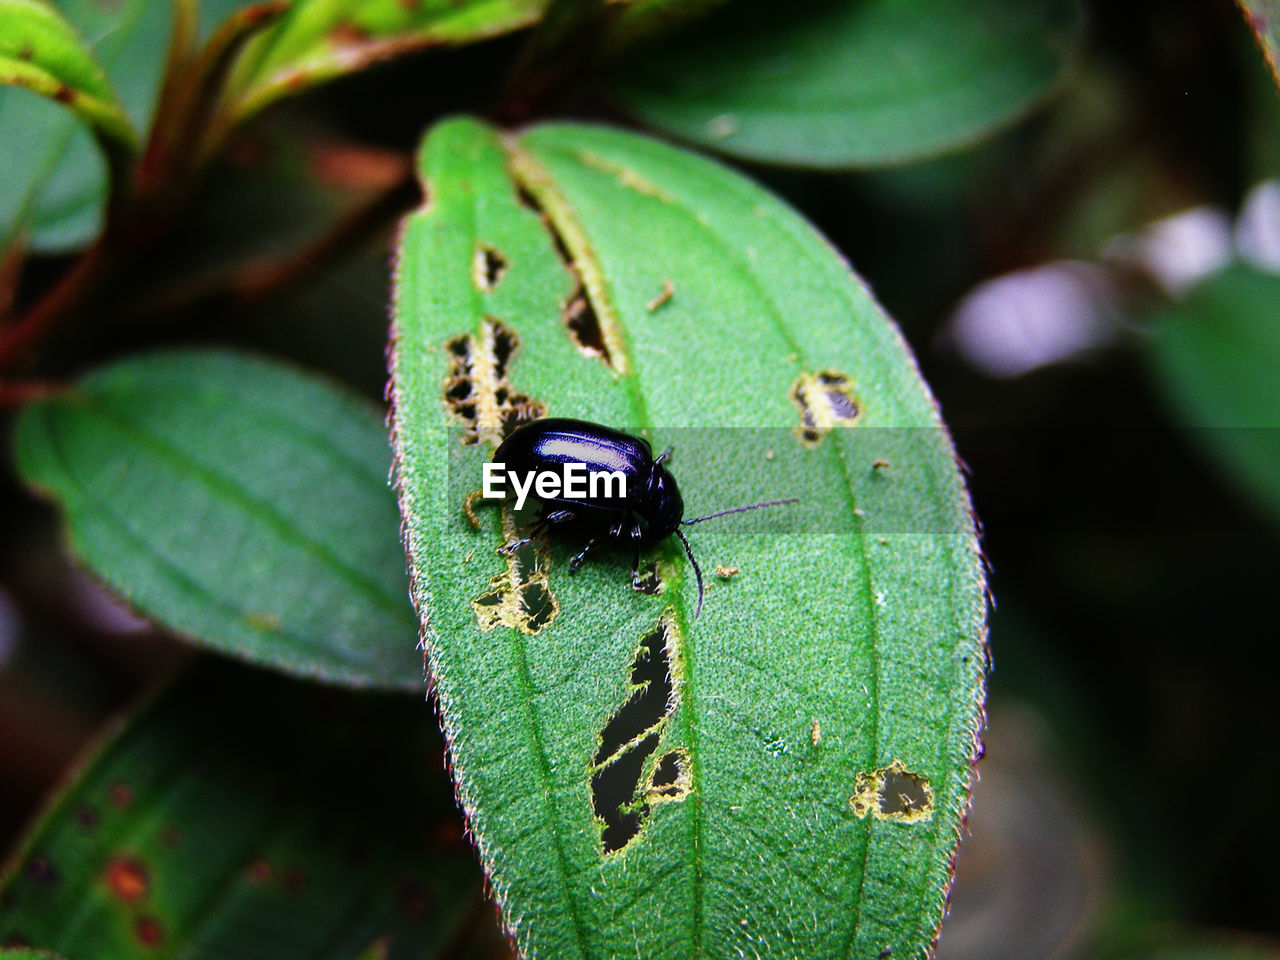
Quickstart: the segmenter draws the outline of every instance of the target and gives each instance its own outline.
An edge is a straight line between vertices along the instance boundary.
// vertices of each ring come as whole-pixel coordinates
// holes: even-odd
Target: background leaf
[[[608,26],[610,45],[627,46],[642,39],[677,28],[686,21],[695,19],[724,4],[727,0],[636,0],[630,3],[613,8]]]
[[[6,161],[0,165],[0,249],[6,249],[20,237],[36,251],[52,253],[75,249],[91,240],[101,229],[108,182],[107,163],[87,127],[75,119],[67,109],[46,98],[23,89],[0,89],[0,136],[6,139]]]
[[[137,147],[137,136],[116,99],[102,69],[92,58],[73,29],[47,4],[33,0],[0,0],[0,82],[22,86],[67,104],[81,118],[101,130],[103,134],[132,148]]]
[[[984,671],[982,577],[965,494],[931,400],[893,326],[835,252],[784,204],[727,169],[656,142],[604,128],[544,125],[507,140],[469,120],[440,124],[427,138],[420,163],[429,205],[405,221],[398,263],[393,377],[402,499],[415,585],[460,795],[512,933],[525,957],[696,956],[923,957],[938,925],[976,744]],[[626,552],[605,553],[569,578],[565,565],[582,541],[564,538],[522,549],[509,561],[494,553],[512,528],[506,510],[482,509],[479,532],[462,516],[462,502],[505,426],[540,410],[645,431],[657,449],[675,443],[674,469],[690,514],[805,488],[801,509],[698,526],[692,539],[705,565],[732,564],[739,572],[714,578],[699,620],[690,569],[674,540],[651,550],[662,591],[653,596],[631,590]],[[805,438],[796,394],[802,384],[830,428]],[[914,792],[895,813],[890,797]]]
[[[1150,358],[1159,381],[1181,424],[1192,428],[1193,437],[1249,491],[1254,500],[1280,519],[1280,384],[1275,375],[1280,366],[1280,326],[1275,322],[1280,305],[1280,277],[1237,265],[1206,280],[1178,304],[1163,312],[1154,322]]]
[[[342,695],[218,663],[193,672],[135,718],[100,750],[54,801],[5,872],[0,891],[0,940],[51,948],[70,957],[227,956],[276,960],[356,957],[376,941],[382,958],[434,958],[481,896],[480,875],[458,830],[446,779],[427,758],[441,753],[431,711],[421,701]]]
[[[109,187],[107,167],[83,124],[69,111],[48,103],[34,103],[25,91],[0,90],[0,143],[5,143],[6,159],[0,166],[0,249],[9,245],[20,231],[33,251],[49,253],[65,252],[86,245],[99,232]],[[172,10],[171,3],[134,0],[103,4],[92,0],[62,0],[56,8],[85,41],[94,59],[100,64],[135,130],[148,130],[164,68]]]
[[[1275,0],[1237,0],[1238,4],[1243,12],[1261,47],[1277,83],[1280,84],[1280,4]]]
[[[814,167],[865,167],[901,163],[964,146],[1015,120],[1042,98],[1060,75],[1079,23],[1074,0],[878,0],[792,4],[750,0],[727,6],[684,37],[654,50],[621,73],[614,88],[623,105],[648,123],[735,156],[774,163]]]
[[[52,494],[65,509],[74,547],[89,566],[140,609],[171,629],[223,652],[319,679],[356,685],[421,689],[421,660],[414,648],[415,626],[406,598],[403,552],[396,539],[397,517],[387,481],[389,458],[382,419],[375,409],[334,386],[264,360],[223,352],[160,354],[123,362],[86,378],[70,396],[28,406],[16,434],[19,469],[26,481]]]
[[[298,0],[280,22],[252,42],[238,62],[228,95],[230,115],[241,120],[286,95],[411,50],[471,42],[529,25],[541,14],[547,0],[371,0]]]

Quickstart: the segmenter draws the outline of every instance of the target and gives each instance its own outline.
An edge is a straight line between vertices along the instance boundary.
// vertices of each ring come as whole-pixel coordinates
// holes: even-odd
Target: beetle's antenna
[[[680,539],[683,545],[687,556],[694,570],[698,589],[698,601],[695,616],[695,620],[699,617],[703,604],[704,586],[700,568],[692,552],[690,544],[684,534],[677,528],[675,532]]]
[[[800,502],[800,498],[795,497],[760,502],[722,510],[696,518],[680,520],[683,525],[690,525],[717,517],[769,507]]]

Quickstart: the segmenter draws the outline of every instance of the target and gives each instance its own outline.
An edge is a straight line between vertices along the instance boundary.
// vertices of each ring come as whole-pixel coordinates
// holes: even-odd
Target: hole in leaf
[[[934,800],[932,788],[927,778],[908,771],[902,761],[896,759],[884,768],[857,774],[854,796],[849,801],[856,816],[864,818],[869,814],[878,819],[909,823],[923,822],[931,818]]]
[[[461,442],[467,446],[487,441],[495,446],[520,423],[547,415],[545,405],[523,393],[516,391],[507,379],[512,361],[519,349],[519,336],[495,317],[484,317],[479,335],[463,335],[449,339],[444,346],[449,356],[449,368],[443,384],[443,400],[451,418],[462,424],[464,430]]]
[[[592,778],[593,809],[601,825],[601,841],[605,854],[618,852],[639,834],[654,802],[683,799],[689,791],[686,753],[681,748],[666,754],[658,761],[641,791],[646,761],[655,752],[677,704],[666,626],[659,627],[643,639],[631,665],[630,682],[631,696],[604,726],[594,761],[595,771]]]
[[[505,273],[508,265],[506,258],[495,248],[480,242],[477,247],[473,264],[473,280],[477,289],[486,293],[492,292]]]
[[[652,804],[656,803],[683,800],[689,792],[691,780],[688,772],[689,760],[686,750],[678,749],[667,753],[657,760],[651,775],[645,797],[647,803]]]
[[[655,732],[643,740],[637,746],[595,773],[592,779],[593,803],[596,815],[604,824],[601,834],[602,845],[606,853],[616,852],[626,846],[639,832],[649,812],[648,804],[635,802],[635,792],[641,778],[645,760],[656,749],[660,734]]]
[[[674,751],[663,756],[656,765],[651,782],[652,788],[659,789],[674,785],[680,772],[679,755]]]
[[[802,373],[791,386],[790,397],[800,412],[800,422],[793,432],[805,447],[815,447],[826,433],[838,426],[852,426],[861,418],[862,406],[853,393],[848,376],[828,370],[814,374]]]
[[[559,602],[550,589],[548,580],[549,554],[545,544],[535,541],[524,545],[507,556],[504,570],[490,578],[486,590],[470,602],[480,629],[487,633],[500,625],[528,634],[535,634],[553,621],[559,612]],[[503,507],[503,522],[504,542],[515,534],[515,525],[509,510]]]
[[[607,365],[612,366],[611,358],[598,317],[583,288],[580,284],[562,312],[562,319],[577,348],[586,356],[599,358]]]
[[[672,702],[673,684],[665,643],[665,631],[660,629],[647,636],[641,643],[632,665],[630,683],[633,692],[629,700],[607,723],[601,733],[601,742],[593,762],[598,765],[617,753],[645,732],[660,723],[675,706]]]
[[[925,778],[903,771],[890,770],[885,773],[884,782],[880,792],[880,810],[883,815],[889,817],[908,817],[913,813],[930,806],[932,802],[931,791]]]
[[[633,582],[633,589],[646,595],[656,595],[661,593],[663,585],[658,573],[658,565],[656,559],[641,568],[637,577]]]
[[[623,372],[615,364],[596,308],[592,301],[582,274],[563,236],[534,196],[521,186],[516,193],[520,202],[537,213],[551,240],[557,256],[576,281],[574,292],[561,307],[561,317],[566,329],[575,345],[585,356],[597,358],[616,371]]]

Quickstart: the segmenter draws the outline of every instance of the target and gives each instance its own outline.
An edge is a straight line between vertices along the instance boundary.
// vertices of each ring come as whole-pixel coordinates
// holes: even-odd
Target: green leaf
[[[91,240],[101,229],[108,182],[107,163],[86,126],[61,105],[22,89],[0,89],[0,135],[5,141],[5,162],[0,165],[0,250],[5,250],[21,236],[28,246],[41,252],[56,253],[76,249]]]
[[[1181,425],[1190,427],[1195,440],[1264,508],[1280,519],[1280,390],[1276,372],[1280,367],[1280,329],[1275,321],[1280,305],[1280,277],[1237,265],[1202,282],[1185,299],[1162,313],[1154,322],[1149,356],[1160,387],[1169,399]]]
[[[56,955],[45,951],[26,948],[0,948],[0,960],[60,960]]]
[[[382,957],[434,957],[481,895],[481,877],[461,836],[446,779],[427,758],[441,751],[432,713],[420,700],[344,695],[221,663],[210,663],[184,678],[108,740],[50,805],[0,880],[0,940],[50,948],[68,957],[235,957],[239,960],[352,959],[378,941]]]
[[[60,253],[84,246],[100,231],[110,183],[107,166],[81,121],[68,110],[50,103],[35,102],[25,91],[0,89],[0,142],[6,145],[5,163],[0,164],[0,251],[21,235],[30,248],[39,252]],[[99,64],[134,130],[148,129],[164,68],[173,5],[155,0],[127,0],[105,4],[94,0],[64,0],[56,5],[60,14],[82,39],[93,59]]]
[[[540,15],[548,0],[297,0],[282,20],[253,41],[241,57],[232,76],[228,110],[237,122],[285,96],[404,53],[432,46],[461,45],[531,25]]]
[[[380,412],[338,387],[261,359],[225,352],[181,352],[128,360],[90,375],[70,395],[31,404],[15,429],[18,466],[24,480],[54,496],[66,512],[74,547],[89,567],[150,617],[199,643],[261,664],[331,682],[415,690],[422,684],[393,496],[387,486],[390,455]]]
[[[1236,0],[1257,39],[1277,84],[1280,84],[1280,0]]]
[[[607,128],[549,124],[507,139],[470,120],[441,123],[427,136],[419,162],[428,202],[403,224],[396,287],[393,387],[400,490],[415,589],[460,796],[511,933],[525,958],[692,957],[921,957],[939,925],[975,752],[983,689],[984,582],[965,492],[937,412],[896,329],[833,249],[782,202],[736,174],[687,152]],[[516,421],[545,412],[644,431],[657,450],[675,443],[673,470],[690,514],[799,492],[800,506],[701,524],[690,535],[711,580],[700,619],[691,569],[674,537],[647,549],[661,592],[632,590],[628,550],[602,551],[571,578],[566,567],[582,538],[538,540],[507,558],[495,552],[515,527],[508,509],[476,507],[478,530],[462,512],[494,442]]]
[[[643,39],[675,29],[688,21],[705,15],[715,8],[723,5],[728,0],[633,0],[627,4],[615,7],[611,12],[608,28],[610,46],[628,46]]]
[[[689,34],[639,60],[618,78],[615,89],[623,105],[648,123],[735,156],[779,164],[829,168],[872,167],[902,163],[965,146],[1018,119],[1045,96],[1059,76],[1079,27],[1075,0],[879,0],[790,4],[750,0],[730,5]]]
[[[72,27],[49,5],[38,0],[0,0],[0,83],[22,86],[66,104],[78,116],[112,139],[132,150],[138,147],[138,138],[105,76]]]

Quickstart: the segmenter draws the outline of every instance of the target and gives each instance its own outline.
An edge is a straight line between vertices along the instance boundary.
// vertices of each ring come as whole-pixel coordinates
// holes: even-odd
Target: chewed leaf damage
[[[545,544],[535,540],[511,552],[506,556],[505,569],[491,578],[485,591],[471,601],[479,627],[484,633],[503,626],[534,635],[554,621],[559,612],[559,603],[548,584],[549,553]],[[502,513],[503,538],[511,538],[515,532],[515,525],[509,510],[504,507]]]
[[[508,262],[504,255],[496,248],[480,242],[476,248],[473,264],[473,282],[477,290],[486,293],[492,292],[507,270]]]
[[[901,759],[895,759],[885,767],[857,774],[854,794],[848,802],[859,819],[871,815],[877,819],[908,823],[927,822],[932,816],[934,800],[933,790],[927,778],[908,771]]]
[[[496,447],[520,423],[546,416],[546,405],[514,389],[509,378],[511,365],[520,345],[519,336],[497,318],[482,317],[480,334],[455,336],[445,343],[449,366],[444,383],[444,403],[452,419],[463,426],[463,445],[487,443]],[[486,633],[501,625],[531,635],[548,626],[559,614],[559,603],[547,581],[550,561],[546,543],[534,540],[505,555],[505,568],[491,577],[482,592],[470,602],[481,630]],[[506,263],[491,247],[477,247],[476,283],[496,283]],[[503,505],[500,545],[515,538],[515,523],[510,510]],[[472,506],[473,497],[468,497],[463,509],[473,526],[480,527]]]
[[[601,829],[601,843],[605,855],[621,851],[639,835],[655,804],[684,800],[692,788],[689,755],[685,748],[675,748],[652,760],[678,704],[678,687],[673,667],[670,627],[664,623],[642,640],[632,663],[629,687],[631,696],[603,727],[594,761],[591,785],[594,812]]]
[[[849,378],[844,374],[829,370],[814,373],[802,373],[792,385],[789,396],[800,412],[800,423],[793,431],[802,444],[812,448],[820,443],[824,435],[836,427],[854,426],[862,416],[862,404],[853,394]]]
[[[508,379],[511,362],[519,347],[519,336],[495,317],[483,317],[479,335],[464,334],[454,337],[445,344],[449,365],[444,384],[444,402],[451,418],[463,427],[462,443],[468,445],[484,442],[496,446],[519,423],[545,416],[547,411],[545,404],[515,390]]]

